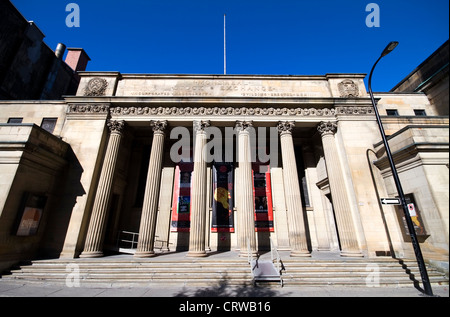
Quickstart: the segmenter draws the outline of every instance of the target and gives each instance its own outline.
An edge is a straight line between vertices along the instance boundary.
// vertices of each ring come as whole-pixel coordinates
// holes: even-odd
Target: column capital
[[[277,127],[279,134],[282,135],[287,134],[291,134],[293,129],[295,126],[295,122],[293,121],[279,121]]]
[[[253,121],[236,121],[236,129],[240,132],[246,131],[250,128],[253,128]]]
[[[165,130],[168,124],[167,120],[161,120],[163,121],[156,120],[152,120],[150,124],[155,135],[156,134],[164,134],[164,130]]]
[[[337,129],[337,124],[338,123],[329,121],[327,122],[321,121],[317,128],[321,135],[322,136],[329,134],[335,135],[334,134],[336,133]]]
[[[204,132],[206,128],[210,127],[211,125],[210,121],[208,120],[196,120],[193,122],[194,130],[194,131],[199,132]]]
[[[111,134],[112,133],[120,134],[123,132],[125,125],[125,121],[123,120],[118,121],[116,120],[108,120],[107,122],[107,126],[109,129]]]

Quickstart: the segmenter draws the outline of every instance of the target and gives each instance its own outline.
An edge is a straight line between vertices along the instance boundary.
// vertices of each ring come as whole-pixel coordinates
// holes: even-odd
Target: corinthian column
[[[90,220],[86,239],[84,249],[80,256],[81,257],[100,257],[104,255],[102,250],[105,231],[108,208],[110,199],[114,173],[123,130],[125,125],[125,121],[108,121],[107,126],[110,132],[110,135],[101,172]]]
[[[154,248],[154,242],[156,226],[157,215],[159,194],[161,178],[164,141],[165,136],[164,131],[167,125],[167,121],[152,121],[151,124],[153,131],[153,139],[150,157],[143,204],[139,233],[137,250],[134,256],[137,257],[150,257],[155,255],[153,248]]]
[[[292,134],[292,130],[295,125],[291,120],[290,122],[278,122],[278,130],[280,134],[282,156],[284,185],[286,202],[290,247],[291,245],[291,256],[310,256],[307,244],[306,233],[304,221],[304,210],[303,210],[299,183],[298,178],[297,168],[294,148]]]
[[[207,134],[205,129],[210,126],[210,121],[194,121],[194,129],[196,133],[195,140],[194,168],[193,171],[191,188],[191,211],[190,234],[189,251],[187,256],[192,257],[201,257],[206,256],[205,246],[206,212],[206,180],[207,174],[206,154],[204,150],[207,142]]]
[[[337,124],[334,122],[321,122],[318,127],[318,131],[321,133],[325,160],[333,206],[335,214],[341,248],[341,256],[363,256],[359,248],[359,247],[351,213],[350,205],[348,199],[349,195],[346,188],[344,180],[344,175],[341,167],[334,136],[337,129]]]
[[[253,128],[253,125],[251,121],[236,121],[236,127],[238,131],[238,160],[239,168],[237,173],[238,183],[239,185],[238,192],[236,193],[240,210],[238,210],[238,228],[239,232],[238,237],[238,243],[240,250],[240,256],[245,257],[250,252],[254,255],[257,255],[254,215],[254,201],[252,175],[251,146],[250,134],[249,129]],[[250,246],[250,250],[248,248],[248,243]]]

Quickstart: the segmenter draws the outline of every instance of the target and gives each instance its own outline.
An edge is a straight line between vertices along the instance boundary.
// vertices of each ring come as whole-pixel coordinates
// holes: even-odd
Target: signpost
[[[401,205],[401,203],[400,199],[396,198],[381,198],[381,203],[384,205]]]
[[[377,122],[381,135],[386,152],[386,156],[389,162],[391,168],[393,180],[394,180],[401,203],[405,218],[411,238],[411,240],[418,264],[424,288],[424,293],[430,296],[433,296],[433,294],[426,267],[418,240],[415,231],[413,222],[410,215],[410,211],[407,205],[405,197],[398,173],[396,169],[394,161],[384,129],[373,94],[371,86],[372,75],[374,70],[380,59],[390,53],[398,44],[398,42],[390,42],[383,51],[381,55],[372,67],[369,77],[368,84],[369,92],[374,110]]]

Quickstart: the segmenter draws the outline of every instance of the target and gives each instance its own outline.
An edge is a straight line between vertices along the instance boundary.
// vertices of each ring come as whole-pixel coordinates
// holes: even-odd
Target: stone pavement
[[[337,286],[315,287],[295,287],[291,286],[287,287],[273,286],[258,287],[248,286],[232,286],[224,284],[215,286],[203,287],[183,286],[172,286],[155,285],[147,287],[102,287],[93,285],[77,287],[68,287],[62,284],[38,283],[39,282],[25,283],[22,281],[8,281],[0,279],[0,297],[220,297],[224,298],[241,297],[269,297],[273,298],[282,297],[427,297],[418,290],[413,287],[345,287]],[[433,286],[433,294],[440,297],[449,297],[449,285],[443,286]]]

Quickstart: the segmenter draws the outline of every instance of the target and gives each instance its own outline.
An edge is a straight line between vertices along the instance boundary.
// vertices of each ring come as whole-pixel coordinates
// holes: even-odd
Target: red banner
[[[270,166],[261,165],[253,164],[253,188],[254,192],[255,208],[255,230],[263,232],[267,231],[274,232],[273,215],[273,207],[271,191]]]

